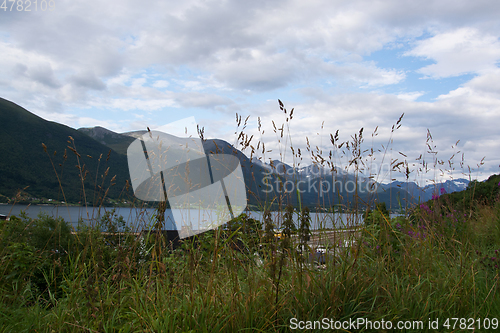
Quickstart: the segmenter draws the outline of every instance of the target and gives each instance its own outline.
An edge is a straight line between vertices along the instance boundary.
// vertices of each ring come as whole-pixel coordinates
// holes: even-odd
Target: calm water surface
[[[85,223],[91,223],[96,220],[106,212],[115,209],[117,215],[123,217],[127,225],[134,230],[141,230],[151,225],[156,209],[150,208],[101,207],[101,208],[66,206],[38,205],[10,205],[0,204],[0,214],[18,216],[22,210],[31,218],[35,218],[42,212],[55,217],[61,217],[75,227],[80,219]],[[359,225],[363,223],[362,213],[355,214],[327,213],[311,213],[311,229],[315,230],[321,228],[335,228]],[[166,229],[172,229],[173,225],[169,223],[173,218],[172,210],[167,210],[165,218],[166,224]],[[271,212],[275,225],[281,225],[282,217],[278,212]],[[246,211],[247,215],[258,220],[262,220],[262,212]],[[191,208],[190,212],[191,216],[206,218],[205,215],[202,217],[200,211]],[[294,219],[297,225],[297,214],[294,214]]]

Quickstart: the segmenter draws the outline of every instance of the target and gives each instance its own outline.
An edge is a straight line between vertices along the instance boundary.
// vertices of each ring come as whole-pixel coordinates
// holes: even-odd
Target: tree
[[[299,244],[301,247],[301,249],[307,246],[307,243],[310,239],[310,222],[311,220],[310,215],[310,211],[308,207],[304,207],[302,210],[300,217],[300,224],[298,232],[299,236]]]
[[[265,229],[264,234],[264,243],[270,247],[274,244],[274,225],[272,220],[271,213],[268,209],[264,211],[264,217],[263,215]]]
[[[294,209],[292,205],[291,204],[286,207],[286,210],[284,215],[283,226],[283,230],[282,232],[283,238],[281,242],[281,247],[283,250],[287,250],[290,248],[291,244],[291,238],[292,230],[296,230],[293,220]]]
[[[241,214],[241,215],[228,222],[226,225],[226,230],[230,236],[233,232],[237,233],[234,243],[238,249],[248,251],[253,253],[260,241],[260,235],[262,228],[261,222],[255,219],[249,217],[245,214]]]

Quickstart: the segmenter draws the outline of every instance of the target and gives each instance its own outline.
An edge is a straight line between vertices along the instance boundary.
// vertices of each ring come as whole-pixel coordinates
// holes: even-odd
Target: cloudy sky
[[[306,136],[313,150],[320,149],[326,159],[331,149],[330,134],[339,130],[340,141],[347,140],[364,128],[362,149],[375,149],[374,162],[365,152],[366,170],[384,182],[402,175],[388,173],[387,164],[396,159],[409,162],[410,179],[424,182],[434,178],[464,177],[463,173],[481,179],[500,171],[500,2],[493,0],[369,0],[189,1],[134,1],[54,0],[47,3],[54,7],[52,11],[32,6],[29,13],[7,1],[7,7],[0,8],[0,95],[46,119],[63,123],[74,128],[100,126],[119,132],[153,128],[193,115],[209,138],[220,138],[237,144],[236,112],[244,118],[250,116],[245,132],[255,137],[251,143],[256,149],[258,139],[265,143],[265,154],[255,152],[257,157],[283,159],[290,163],[309,164]],[[278,99],[282,100],[288,110],[294,108],[293,118],[286,124],[284,138],[274,133],[272,122],[279,128],[287,116],[279,108]],[[349,153],[333,150],[332,160],[343,168],[348,165]],[[423,160],[431,170],[437,158],[446,162],[438,166],[442,171],[419,172]],[[289,145],[302,150],[302,160],[293,157]],[[401,127],[392,134],[390,129],[404,112]],[[429,155],[427,143],[438,153]],[[453,164],[447,161],[456,152]],[[383,157],[385,166],[378,172]],[[376,127],[378,136],[371,136]],[[258,130],[258,118],[263,126]]]

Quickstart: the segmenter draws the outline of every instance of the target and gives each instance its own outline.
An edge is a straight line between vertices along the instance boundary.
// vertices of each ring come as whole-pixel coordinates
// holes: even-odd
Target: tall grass
[[[126,228],[123,219],[110,212],[74,233],[64,221],[46,215],[33,219],[23,215],[0,224],[0,332],[233,332],[238,331],[287,332],[296,321],[320,321],[325,318],[341,321],[364,319],[374,321],[423,321],[423,331],[433,331],[428,325],[430,320],[452,318],[500,318],[499,252],[500,248],[500,205],[498,187],[491,190],[490,201],[477,202],[475,197],[459,200],[446,194],[407,210],[407,214],[391,219],[381,205],[360,202],[356,192],[350,199],[356,201],[349,213],[353,219],[363,205],[370,205],[372,210],[364,216],[368,223],[350,232],[338,232],[330,243],[331,234],[315,235],[308,242],[305,224],[295,232],[289,220],[300,220],[307,224],[306,208],[299,204],[294,208],[287,205],[287,196],[271,198],[279,203],[274,220],[268,209],[270,203],[262,202],[262,222],[244,215],[221,227],[186,240],[176,250],[153,228],[139,237]],[[349,162],[340,167],[333,155],[322,157],[320,147],[308,148],[312,162],[335,169],[341,167],[360,175],[373,158],[373,150],[365,152],[361,149],[362,129],[349,144],[338,142],[338,134],[330,137],[338,155],[345,144],[348,148]],[[329,251],[325,265],[313,263],[307,245],[321,236]],[[292,149],[291,138],[285,126],[275,127],[278,140],[288,137],[287,144],[297,161],[303,158],[301,151]],[[242,146],[251,149],[251,155],[256,154],[250,139],[242,130]],[[273,232],[274,226],[283,227],[282,237],[278,241]],[[342,246],[348,238],[355,241],[351,247]],[[292,111],[287,114],[286,125],[294,117]],[[437,331],[461,331],[442,327]],[[361,326],[359,331],[376,331]],[[390,132],[400,126],[401,117]],[[422,331],[419,327],[405,331]],[[280,109],[286,110],[280,101]]]

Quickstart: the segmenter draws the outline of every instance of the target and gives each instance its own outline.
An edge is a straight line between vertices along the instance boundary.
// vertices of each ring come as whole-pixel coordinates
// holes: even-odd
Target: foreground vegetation
[[[243,217],[225,227],[184,242],[180,248],[172,250],[154,231],[140,239],[129,233],[112,233],[124,229],[123,220],[109,212],[94,226],[81,229],[78,234],[72,234],[64,221],[43,215],[33,220],[23,216],[2,222],[0,249],[0,332],[38,331],[103,332],[119,331],[123,332],[238,331],[288,331],[292,320],[321,320],[325,318],[344,320],[363,318],[374,321],[422,320],[426,326],[429,320],[450,318],[500,318],[500,287],[499,274],[500,226],[499,175],[484,183],[477,183],[464,193],[443,195],[419,206],[407,217],[389,219],[380,211],[373,211],[370,221],[353,247],[327,259],[326,267],[320,269],[314,264],[310,265],[294,249],[289,232],[284,232],[280,240],[257,232],[256,221]],[[468,200],[474,191],[480,197]],[[297,214],[289,208],[285,214]]]

